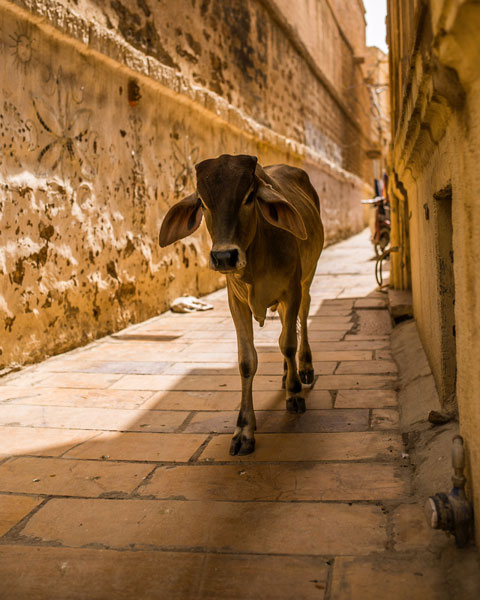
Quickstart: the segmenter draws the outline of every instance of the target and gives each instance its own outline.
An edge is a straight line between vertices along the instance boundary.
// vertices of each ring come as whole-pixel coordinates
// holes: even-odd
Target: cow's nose
[[[211,257],[212,263],[215,269],[220,270],[229,270],[234,269],[237,265],[239,254],[238,249],[232,249],[228,250],[216,251],[211,250]]]

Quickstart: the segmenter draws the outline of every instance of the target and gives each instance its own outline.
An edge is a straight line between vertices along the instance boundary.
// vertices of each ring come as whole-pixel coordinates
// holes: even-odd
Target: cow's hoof
[[[249,439],[245,437],[239,437],[234,437],[232,440],[229,453],[233,456],[237,455],[242,456],[250,454],[254,452],[255,448],[255,439],[253,438]]]
[[[309,385],[307,384],[312,384],[314,381],[314,370],[312,369],[305,369],[299,371],[299,375],[302,382],[304,384]]]
[[[294,396],[287,399],[286,404],[287,411],[293,413],[305,413],[306,409],[305,399],[298,396]]]

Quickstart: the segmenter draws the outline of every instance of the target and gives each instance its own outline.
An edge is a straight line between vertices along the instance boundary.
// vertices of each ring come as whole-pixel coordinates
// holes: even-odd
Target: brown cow
[[[278,308],[282,324],[279,342],[284,358],[283,384],[286,388],[286,410],[297,413],[305,411],[305,401],[299,394],[302,389],[301,383],[312,384],[314,375],[311,353],[307,335],[307,321],[310,302],[309,289],[323,245],[324,239],[317,194],[303,170],[285,165],[274,165],[263,168],[258,164],[256,157],[247,155],[223,155],[217,158],[206,160],[196,165],[197,191],[173,206],[168,212],[162,224],[159,239],[160,245],[164,247],[194,232],[199,227],[203,215],[212,240],[210,259],[211,268],[226,274],[229,304],[237,333],[239,368],[242,380],[242,399],[236,427],[229,454],[247,455],[255,450],[254,432],[256,425],[252,399],[252,382],[257,369],[257,354],[254,346],[252,316],[263,326],[268,307]],[[297,344],[297,318],[299,314],[301,327],[298,373],[296,360]]]

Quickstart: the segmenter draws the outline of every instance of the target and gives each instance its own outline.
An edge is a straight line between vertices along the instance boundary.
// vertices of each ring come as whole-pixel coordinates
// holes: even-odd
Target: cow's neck
[[[241,301],[248,304],[255,319],[263,326],[266,316],[267,309],[271,306],[278,304],[285,288],[285,282],[289,279],[293,266],[289,260],[279,259],[277,253],[278,243],[283,244],[288,247],[292,246],[289,256],[293,259],[296,253],[296,243],[293,237],[260,220],[254,239],[246,252],[247,266],[241,273],[227,276],[232,290]]]

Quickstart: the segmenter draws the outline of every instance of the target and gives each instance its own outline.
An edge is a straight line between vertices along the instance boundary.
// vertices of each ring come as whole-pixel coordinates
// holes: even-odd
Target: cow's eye
[[[255,192],[256,191],[252,190],[245,200],[245,205],[248,205],[252,203],[255,197]]]

